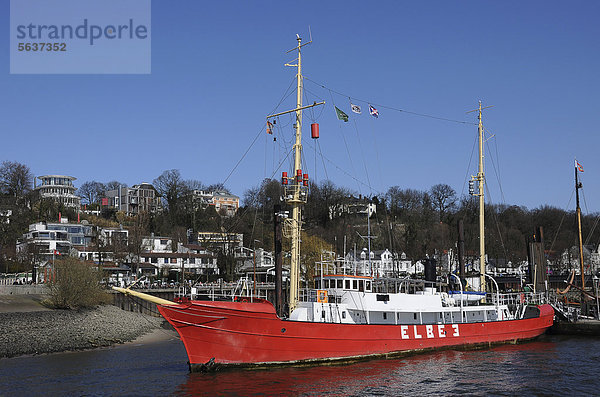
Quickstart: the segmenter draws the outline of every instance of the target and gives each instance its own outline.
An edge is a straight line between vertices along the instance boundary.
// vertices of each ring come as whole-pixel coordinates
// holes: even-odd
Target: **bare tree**
[[[78,195],[80,195],[87,204],[97,203],[104,194],[107,189],[106,185],[102,183],[94,181],[90,181],[83,183],[77,191]]]
[[[444,215],[451,209],[455,206],[457,199],[456,192],[453,188],[446,184],[436,184],[431,188],[430,193],[433,204],[438,211],[439,217],[440,222],[444,220]]]
[[[23,197],[32,190],[33,175],[28,166],[17,162],[7,161],[3,161],[0,167],[0,191],[5,194],[12,196],[18,199]]]
[[[197,180],[187,180],[182,183],[186,186],[185,187],[190,191],[199,190],[204,190],[205,188],[201,181]]]
[[[210,185],[206,187],[206,190],[210,192],[221,192],[230,194],[231,193],[230,191],[223,183],[219,182],[220,183],[215,183]]]
[[[121,187],[127,187],[127,184],[114,180],[115,181],[111,181],[105,184],[105,191],[116,190],[118,190],[120,186]]]
[[[153,180],[153,184],[160,196],[165,199],[169,212],[176,212],[179,202],[187,188],[182,178],[179,170],[173,169],[164,171],[160,176]]]

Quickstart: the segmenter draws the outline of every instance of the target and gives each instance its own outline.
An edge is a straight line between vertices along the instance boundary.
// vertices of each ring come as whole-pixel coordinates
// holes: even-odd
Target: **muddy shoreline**
[[[62,310],[20,311],[0,312],[0,358],[37,354],[83,350],[120,344],[134,340],[152,331],[160,330],[165,320],[138,313],[128,312],[111,305],[105,305],[95,309],[77,310]]]

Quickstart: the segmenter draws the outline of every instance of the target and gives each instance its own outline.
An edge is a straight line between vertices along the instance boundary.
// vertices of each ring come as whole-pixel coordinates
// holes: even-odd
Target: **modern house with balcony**
[[[35,186],[34,190],[37,191],[42,199],[52,199],[66,207],[69,207],[79,211],[80,207],[81,198],[75,194],[76,189],[72,182],[78,178],[64,175],[45,175],[36,177],[41,181],[41,184]]]
[[[103,200],[103,204],[122,212],[129,216],[134,216],[142,212],[154,213],[158,211],[162,208],[161,199],[153,185],[149,183],[144,182],[130,187],[123,186],[118,189],[112,190],[106,192],[107,200]]]
[[[57,255],[69,255],[73,245],[69,237],[69,233],[64,230],[49,229],[47,224],[41,222],[29,225],[29,231],[23,235],[23,237],[17,241],[16,250],[17,254],[21,256],[28,257],[33,263],[38,264],[49,261]]]

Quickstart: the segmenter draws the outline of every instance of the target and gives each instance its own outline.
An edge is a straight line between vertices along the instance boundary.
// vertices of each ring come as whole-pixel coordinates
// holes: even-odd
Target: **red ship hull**
[[[265,301],[251,303],[200,301],[191,301],[173,306],[158,306],[160,312],[178,332],[186,348],[191,368],[195,369],[209,363],[229,365],[239,365],[298,364],[303,362],[358,359],[364,357],[385,355],[449,347],[515,342],[534,338],[544,333],[553,323],[554,312],[550,305],[539,305],[539,317],[526,319],[472,323],[420,325],[391,325],[320,323],[283,320],[278,318],[272,305]]]

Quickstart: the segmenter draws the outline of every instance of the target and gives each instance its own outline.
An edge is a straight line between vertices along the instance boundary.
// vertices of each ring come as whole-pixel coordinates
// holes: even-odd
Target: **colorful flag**
[[[335,106],[334,105],[337,117],[339,120],[343,120],[344,122],[348,122],[348,115],[341,110]]]
[[[370,115],[374,116],[374,117],[378,118],[379,114],[378,115],[378,110],[371,105],[369,103],[369,111]]]
[[[267,134],[273,134],[273,124],[269,121],[267,121]]]
[[[355,105],[351,103],[350,102],[352,112],[359,114],[361,114],[361,107],[357,105]]]
[[[576,167],[579,171],[580,172],[584,172],[584,170],[581,164],[576,160],[575,161],[575,169]]]

